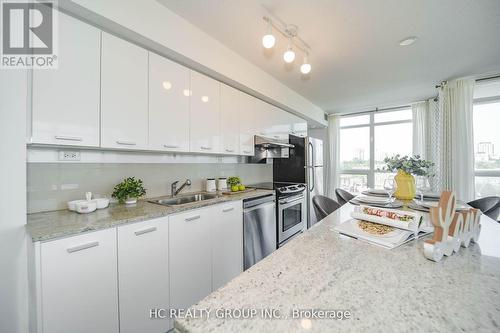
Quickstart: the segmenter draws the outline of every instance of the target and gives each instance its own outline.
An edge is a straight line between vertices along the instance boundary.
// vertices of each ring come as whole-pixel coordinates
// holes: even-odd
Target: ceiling
[[[163,4],[285,84],[327,112],[347,112],[360,111],[376,107],[395,106],[431,97],[436,94],[435,85],[444,80],[464,76],[500,72],[500,0],[492,0],[320,0],[158,0]],[[287,41],[276,33],[277,43],[273,50],[265,50],[260,41],[267,27],[261,17],[266,13],[262,5],[266,6],[272,14],[289,24],[297,24],[300,37],[308,43],[312,50],[309,58],[314,70],[307,76],[301,75],[299,69],[303,57],[298,53],[294,64],[286,66],[281,58]],[[419,36],[417,43],[404,47],[398,45],[399,41],[408,36]]]

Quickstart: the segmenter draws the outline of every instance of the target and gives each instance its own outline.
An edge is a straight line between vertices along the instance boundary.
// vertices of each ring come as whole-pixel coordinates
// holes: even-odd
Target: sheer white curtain
[[[421,156],[423,159],[427,159],[427,152],[429,137],[429,101],[423,101],[423,102],[412,103],[413,123],[413,154]]]
[[[439,91],[439,103],[437,108],[429,110],[430,138],[429,146],[431,150],[430,159],[436,163],[436,176],[433,181],[436,190],[453,189],[460,200],[468,201],[474,199],[474,157],[473,134],[473,94],[475,79],[458,79],[446,83]]]
[[[329,159],[327,177],[327,187],[326,192],[328,197],[335,198],[335,190],[338,186],[338,182],[339,176],[338,172],[339,168],[339,157],[340,121],[340,117],[336,115],[332,115],[328,117],[328,135]]]

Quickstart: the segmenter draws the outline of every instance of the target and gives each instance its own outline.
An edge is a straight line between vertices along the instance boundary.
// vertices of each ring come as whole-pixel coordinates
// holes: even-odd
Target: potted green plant
[[[425,176],[432,177],[431,169],[434,165],[434,163],[422,159],[419,155],[411,156],[401,156],[397,154],[391,157],[386,157],[384,160],[387,166],[383,168],[383,171],[397,172],[397,174],[394,178],[396,182],[397,186],[395,194],[396,198],[404,200],[410,200],[414,198],[416,193],[415,179],[414,176]]]
[[[244,186],[241,185],[241,181],[240,177],[234,176],[227,178],[227,184],[229,188],[230,188],[232,192],[236,192],[240,190],[244,190],[245,189]]]
[[[126,204],[135,204],[138,198],[143,196],[146,194],[146,190],[143,186],[143,181],[140,179],[136,179],[133,177],[128,177],[114,187],[114,190],[112,194],[112,197],[117,199],[121,204],[125,203]]]

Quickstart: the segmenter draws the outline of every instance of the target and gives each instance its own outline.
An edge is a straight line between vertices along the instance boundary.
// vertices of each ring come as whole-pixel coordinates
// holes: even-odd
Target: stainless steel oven
[[[278,221],[278,243],[281,244],[293,236],[306,229],[307,229],[307,202],[304,190],[299,194],[279,198],[277,207]]]

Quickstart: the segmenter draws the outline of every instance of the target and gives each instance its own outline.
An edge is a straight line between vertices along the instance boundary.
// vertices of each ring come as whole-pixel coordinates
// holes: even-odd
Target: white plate
[[[381,195],[387,195],[387,191],[386,191],[383,189],[369,189],[367,192],[374,194]]]
[[[360,195],[362,196],[357,196],[356,199],[361,202],[368,203],[386,204],[390,203],[390,202],[389,198],[383,197],[368,196]]]
[[[427,208],[436,207],[440,204],[439,203],[438,201],[417,201],[418,206],[419,205]],[[470,208],[469,206],[459,202],[457,202],[456,205],[456,209],[459,210],[465,210]]]

